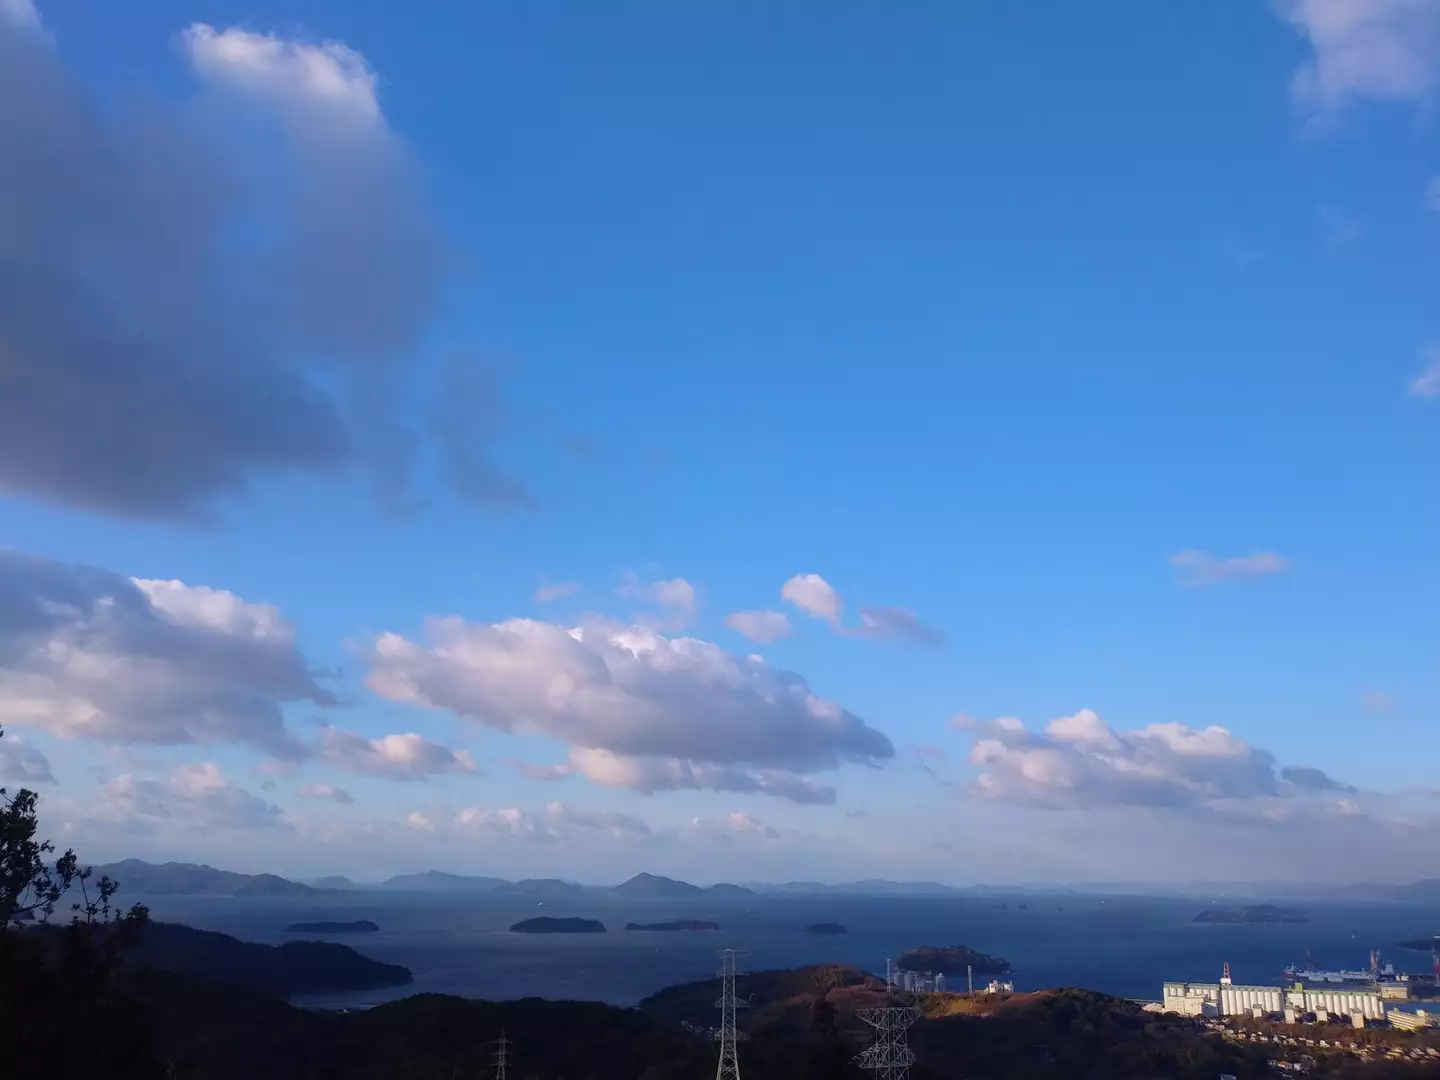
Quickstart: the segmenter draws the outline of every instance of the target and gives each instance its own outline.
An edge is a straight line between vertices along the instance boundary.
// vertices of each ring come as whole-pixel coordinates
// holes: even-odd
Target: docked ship
[[[1379,981],[1395,980],[1398,976],[1393,964],[1388,962],[1382,965],[1378,951],[1371,951],[1369,970],[1324,970],[1317,968],[1308,952],[1302,965],[1288,965],[1282,974],[1287,981],[1307,984],[1372,984]]]

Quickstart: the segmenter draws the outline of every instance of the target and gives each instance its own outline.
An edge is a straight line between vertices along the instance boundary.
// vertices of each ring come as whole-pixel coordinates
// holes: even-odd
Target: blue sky
[[[1432,367],[1440,198],[1433,106],[1440,79],[1440,4],[1295,0],[1176,10],[1132,0],[1091,7],[921,4],[883,15],[859,5],[546,5],[428,5],[423,20],[386,3],[151,2],[136,12],[77,2],[6,0],[0,87],[35,107],[0,119],[0,193],[0,273],[34,286],[0,315],[0,716],[0,770],[41,790],[54,831],[95,859],[137,854],[299,874],[444,869],[608,879],[644,869],[708,878],[892,876],[957,881],[1417,877],[1435,844],[1436,578],[1440,368]],[[787,634],[746,637],[735,612],[783,612]],[[130,580],[178,582],[169,605]],[[1365,854],[1337,870],[1335,837]]]

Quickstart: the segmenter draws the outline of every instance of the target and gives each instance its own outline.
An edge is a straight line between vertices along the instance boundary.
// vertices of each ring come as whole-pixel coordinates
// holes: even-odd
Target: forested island
[[[535,917],[512,924],[510,932],[534,934],[567,933],[606,933],[606,928],[603,923],[596,920],[574,917]]]
[[[348,922],[326,921],[293,923],[285,928],[284,933],[312,933],[331,934],[354,933],[374,933],[379,931],[379,926],[371,920],[357,920]]]
[[[1398,947],[1427,953],[1440,952],[1440,935],[1430,938],[1419,938],[1400,942]]]
[[[712,921],[683,919],[644,924],[632,922],[626,924],[625,931],[720,931],[720,925]]]
[[[1010,963],[1003,958],[984,954],[963,945],[956,945],[941,947],[925,945],[907,951],[898,958],[897,967],[904,970],[941,973],[948,975],[964,975],[968,969],[975,974],[1004,974],[1011,970]]]
[[[847,934],[848,930],[844,925],[834,922],[821,922],[807,925],[803,932],[816,936],[833,936]]]
[[[1268,904],[1246,906],[1235,909],[1208,909],[1196,915],[1192,921],[1200,923],[1241,924],[1255,924],[1304,923],[1310,921],[1304,912]]]

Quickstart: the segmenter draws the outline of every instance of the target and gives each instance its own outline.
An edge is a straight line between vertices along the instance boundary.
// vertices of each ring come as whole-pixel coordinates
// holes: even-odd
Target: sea
[[[1297,924],[1211,924],[1192,921],[1204,907],[1233,907],[1256,900],[1105,895],[758,896],[741,900],[639,901],[602,897],[552,903],[467,892],[375,889],[296,899],[157,896],[144,898],[154,917],[270,944],[292,939],[283,927],[299,921],[370,919],[381,932],[330,936],[375,959],[408,967],[415,975],[409,986],[295,999],[299,1005],[356,1009],[425,991],[494,1000],[530,997],[595,1000],[627,1007],[669,985],[712,977],[722,948],[743,949],[742,972],[836,962],[883,975],[888,960],[915,946],[960,944],[1010,960],[1017,991],[1074,985],[1139,1000],[1158,1000],[1164,980],[1217,981],[1227,961],[1237,983],[1275,984],[1287,964],[1302,962],[1307,952],[1321,968],[1363,969],[1376,948],[1400,970],[1430,971],[1431,956],[1396,948],[1398,941],[1440,933],[1440,906],[1277,901],[1306,911],[1310,921]],[[511,933],[512,923],[540,915],[599,919],[608,933],[539,935]],[[625,923],[686,918],[719,922],[720,931],[625,932]],[[803,928],[820,921],[840,922],[849,932],[832,938],[808,935]]]

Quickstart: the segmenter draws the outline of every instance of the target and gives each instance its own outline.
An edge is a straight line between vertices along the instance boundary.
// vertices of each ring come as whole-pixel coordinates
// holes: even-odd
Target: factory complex
[[[1389,1020],[1394,1026],[1409,1029],[1430,1026],[1436,1018],[1423,1013],[1399,1009],[1386,1003],[1408,998],[1408,986],[1375,980],[1366,983],[1308,986],[1298,980],[1289,986],[1236,984],[1232,979],[1228,962],[1219,983],[1164,982],[1161,1001],[1147,1006],[1150,1010],[1196,1017],[1240,1017],[1282,1020],[1289,1023],[1347,1020],[1357,1027]]]

